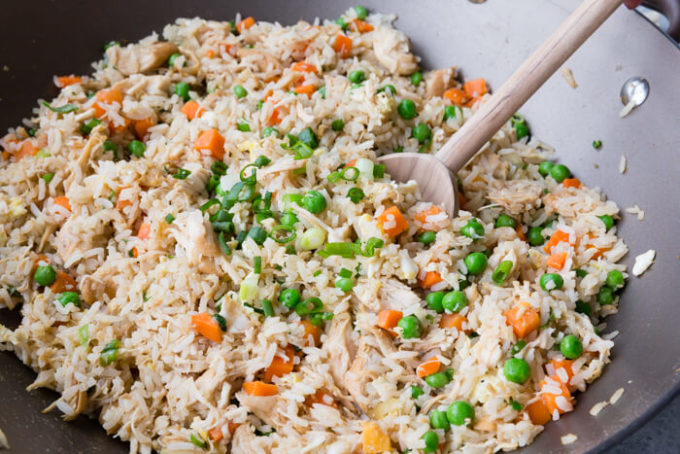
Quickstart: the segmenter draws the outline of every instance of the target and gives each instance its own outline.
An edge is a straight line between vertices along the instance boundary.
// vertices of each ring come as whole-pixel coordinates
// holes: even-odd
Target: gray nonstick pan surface
[[[618,314],[608,319],[607,332],[618,330],[612,363],[586,393],[578,394],[576,410],[549,426],[524,453],[605,451],[636,429],[680,391],[680,236],[680,53],[677,44],[662,34],[641,16],[621,8],[568,62],[579,87],[573,90],[558,73],[521,110],[530,123],[534,134],[557,148],[557,157],[590,186],[598,186],[622,208],[638,205],[646,212],[643,222],[625,213],[618,232],[631,249],[624,261],[631,268],[635,256],[652,248],[658,252],[654,265],[640,278],[632,277],[622,297]],[[291,24],[299,19],[334,18],[354,2],[323,0],[288,1],[142,1],[88,2],[81,0],[39,1],[3,2],[3,25],[0,29],[0,96],[0,127],[4,130],[29,114],[37,98],[55,96],[52,74],[89,73],[89,63],[101,56],[101,45],[111,40],[135,41],[179,17],[196,16],[228,21],[238,11],[262,20]],[[415,2],[406,0],[363,1],[371,10],[398,14],[397,26],[409,36],[426,69],[458,65],[466,78],[485,77],[492,88],[498,87],[579,2],[572,0],[489,0],[478,5],[465,0],[432,0]],[[125,453],[128,445],[107,437],[96,421],[81,417],[71,423],[62,422],[57,412],[45,415],[39,412],[57,397],[50,391],[24,391],[36,375],[10,354],[0,351],[0,427],[8,437],[13,453]],[[621,85],[632,76],[644,76],[652,86],[648,100],[626,118],[619,118]],[[625,391],[621,399],[594,418],[587,413],[596,402],[607,400],[621,386]],[[13,327],[19,315],[0,310],[0,323]],[[567,447],[560,445],[560,435],[575,433],[579,440]],[[677,2],[664,2],[669,16],[680,16]],[[628,171],[621,175],[618,170],[621,154],[627,157]],[[597,152],[590,144],[597,138],[605,145]]]

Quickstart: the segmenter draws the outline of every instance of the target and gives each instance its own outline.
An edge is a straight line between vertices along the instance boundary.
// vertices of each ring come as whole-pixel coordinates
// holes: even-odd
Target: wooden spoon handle
[[[448,141],[435,155],[453,172],[460,170],[480,149],[509,119],[543,84],[621,4],[624,0],[585,0],[561,25],[515,72],[479,109]]]

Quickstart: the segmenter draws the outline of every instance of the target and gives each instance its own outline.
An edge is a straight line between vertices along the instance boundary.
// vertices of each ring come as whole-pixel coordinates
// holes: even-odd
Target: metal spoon
[[[452,218],[456,215],[458,207],[458,199],[455,186],[451,179],[451,173],[460,170],[482,147],[567,59],[623,2],[623,0],[585,0],[560,26],[516,71],[448,141],[436,154],[400,153],[383,156],[379,160],[386,165],[387,172],[397,181],[415,180],[418,184],[423,199],[443,206]]]

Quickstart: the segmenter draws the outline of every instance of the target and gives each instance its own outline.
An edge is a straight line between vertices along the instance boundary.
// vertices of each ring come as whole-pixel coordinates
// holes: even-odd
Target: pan
[[[624,262],[631,269],[635,256],[652,248],[658,252],[656,262],[642,278],[632,278],[622,298],[619,314],[608,319],[607,332],[618,331],[612,363],[586,393],[579,395],[576,410],[549,426],[525,452],[531,453],[603,451],[621,441],[680,391],[680,339],[678,335],[680,255],[680,185],[676,184],[680,165],[680,77],[680,53],[676,42],[659,32],[644,17],[621,8],[567,63],[579,87],[572,89],[558,73],[520,110],[529,120],[534,133],[556,147],[559,159],[579,174],[589,185],[598,186],[622,208],[638,205],[646,212],[643,222],[628,214],[620,224],[620,235],[631,249]],[[0,127],[5,129],[29,114],[36,98],[56,96],[51,80],[53,74],[88,73],[90,62],[100,58],[102,44],[112,40],[135,41],[180,16],[196,16],[227,21],[239,11],[258,19],[289,24],[301,19],[335,18],[351,4],[343,1],[306,0],[281,2],[263,0],[237,1],[147,1],[86,2],[81,0],[4,2],[3,7],[4,25],[0,29]],[[492,87],[499,87],[524,58],[556,27],[579,2],[572,0],[527,0],[474,2],[463,0],[433,0],[417,2],[405,0],[364,1],[370,9],[398,14],[397,26],[410,36],[415,52],[422,56],[426,69],[458,65],[467,77],[485,77]],[[46,415],[39,412],[57,397],[50,390],[24,391],[36,375],[8,353],[0,352],[0,426],[13,446],[13,453],[124,453],[128,444],[107,437],[96,421],[82,417],[71,423],[64,423],[55,412]],[[621,84],[634,75],[646,78],[651,86],[648,100],[624,119],[619,117]],[[680,35],[680,2],[668,0],[653,2],[671,21],[670,34]],[[623,397],[595,418],[587,413],[594,404],[607,399],[620,387],[624,388]],[[0,322],[11,327],[18,322],[18,314],[0,310]],[[560,436],[571,433],[578,435],[577,442],[566,447],[560,444]],[[618,172],[622,154],[628,162],[626,174]],[[604,143],[600,151],[594,150],[591,144],[596,138]]]

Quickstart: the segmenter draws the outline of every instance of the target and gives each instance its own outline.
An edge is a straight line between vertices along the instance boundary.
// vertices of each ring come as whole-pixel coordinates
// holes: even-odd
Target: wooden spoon
[[[404,182],[414,180],[418,183],[420,192],[423,199],[443,206],[452,217],[456,215],[458,208],[458,198],[456,194],[456,185],[452,182],[451,175],[462,168],[544,83],[623,2],[623,0],[585,0],[561,25],[514,73],[445,144],[436,154],[402,153],[385,155],[379,159],[393,179]]]

